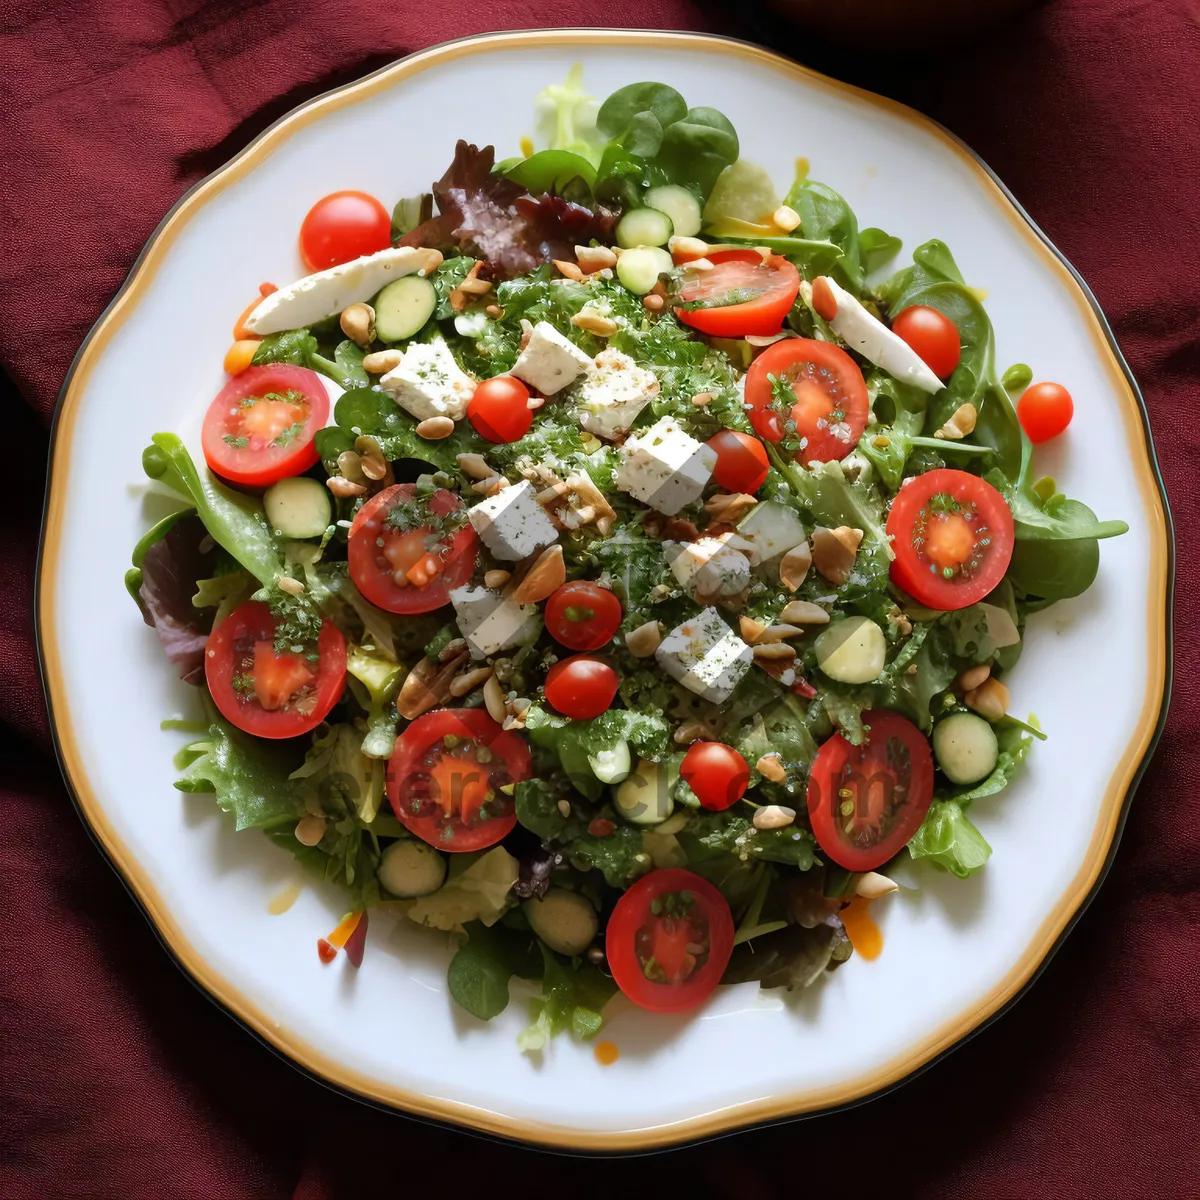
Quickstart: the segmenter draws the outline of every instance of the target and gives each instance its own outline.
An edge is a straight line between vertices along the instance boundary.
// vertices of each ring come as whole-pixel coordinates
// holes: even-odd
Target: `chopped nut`
[[[676,744],[683,745],[688,745],[696,741],[707,739],[710,735],[710,730],[703,722],[695,720],[688,720],[681,724],[674,732],[673,739]]]
[[[501,724],[503,730],[524,729],[526,716],[532,705],[532,701],[525,698],[517,698],[506,701],[506,710],[507,714]]]
[[[296,579],[290,576],[282,575],[277,580],[278,587],[283,591],[294,596],[299,596],[304,594],[305,590],[304,585]]]
[[[484,310],[486,315],[493,319],[501,319],[504,314],[504,309],[500,306],[496,304],[488,304]]]
[[[357,303],[349,306],[340,314],[339,324],[344,334],[359,347],[365,349],[369,347],[375,335],[375,310],[367,303]]]
[[[438,656],[438,663],[445,663],[459,656],[468,648],[465,638],[454,638],[443,647]]]
[[[351,449],[341,453],[337,459],[337,466],[342,477],[353,482],[360,482],[365,478],[361,465],[361,460],[359,454]]]
[[[467,695],[492,677],[494,669],[485,666],[469,670],[457,676],[451,681],[449,690],[452,697],[459,698]]]
[[[505,720],[507,713],[504,694],[499,682],[494,675],[484,683],[483,694],[485,707],[491,718],[501,724]]]
[[[616,321],[592,309],[586,307],[571,317],[571,323],[582,330],[592,333],[600,337],[609,337],[616,333],[619,327]]]
[[[485,573],[483,580],[485,587],[495,590],[499,590],[508,582],[511,577],[510,571],[499,569],[494,569]]]
[[[483,455],[478,453],[464,453],[456,455],[456,461],[459,468],[464,474],[473,479],[479,480],[488,479],[494,475],[495,471],[486,461]]]
[[[771,752],[760,757],[755,764],[756,771],[765,778],[774,782],[783,782],[786,778],[787,772],[780,754],[776,752]]]
[[[766,629],[766,624],[742,614],[739,618],[739,632],[742,640],[749,644],[755,643]]]
[[[574,281],[582,281],[584,277],[583,272],[577,264],[564,260],[553,260],[553,264],[558,271],[565,277]]]
[[[405,679],[396,702],[397,709],[401,716],[408,720],[413,720],[436,706],[445,704],[450,697],[450,683],[469,657],[465,649],[443,665],[427,657],[423,658],[409,673]]]
[[[960,405],[945,424],[939,429],[935,431],[934,437],[951,440],[959,440],[973,432],[976,426],[978,414],[974,405],[970,403]]]
[[[793,662],[796,656],[796,648],[783,641],[754,644],[752,653],[755,661],[760,663],[771,662]]]
[[[559,799],[556,806],[561,815],[565,818],[569,818],[571,814],[571,806],[569,801],[565,799]]]
[[[699,238],[692,236],[675,235],[668,240],[668,249],[677,262],[686,262],[706,255],[717,248]]]
[[[859,877],[855,886],[855,894],[865,899],[875,899],[894,891],[898,891],[898,886],[891,878],[876,872],[867,872]]]
[[[454,420],[447,416],[436,416],[420,421],[414,429],[418,436],[428,440],[441,440],[451,435],[454,431]]]
[[[490,281],[478,278],[483,264],[477,260],[472,266],[457,289],[469,296],[485,295],[493,289]]]
[[[732,494],[717,493],[708,499],[704,506],[714,521],[733,524],[757,505],[758,501],[753,495],[744,493]]]
[[[380,375],[394,370],[400,363],[402,359],[402,352],[396,349],[387,349],[363,356],[362,365],[368,373]]]
[[[311,814],[300,819],[295,828],[294,835],[297,841],[308,847],[316,847],[323,838],[326,828],[326,820],[324,816]]]
[[[793,809],[780,805],[768,805],[755,810],[752,820],[754,827],[760,830],[769,830],[787,827],[795,821],[796,813]]]
[[[907,636],[912,633],[913,626],[911,621],[905,613],[894,604],[886,615],[889,624],[893,625],[902,636]]]
[[[582,272],[589,274],[607,268],[615,267],[617,260],[617,256],[614,251],[607,247],[599,246],[594,247],[576,245],[574,249],[578,265]]]
[[[964,693],[971,692],[978,688],[991,676],[991,664],[980,664],[967,669],[960,676],[957,682],[958,689]]]
[[[806,540],[790,550],[782,557],[779,567],[780,582],[790,591],[794,592],[800,587],[807,575],[813,560],[813,554]]]
[[[566,581],[564,557],[561,545],[555,543],[541,552],[513,592],[512,599],[517,604],[533,604],[549,598]]]
[[[1009,689],[995,677],[990,677],[963,697],[967,706],[992,722],[1000,720],[1006,714],[1010,699]]]
[[[715,394],[711,392],[701,392],[694,394],[691,398],[691,405],[698,407],[704,407],[711,403],[715,398]]]
[[[384,479],[388,470],[388,463],[382,456],[373,453],[361,457],[360,462],[361,472],[369,479],[376,482]]]
[[[649,312],[660,312],[665,306],[666,301],[662,296],[650,293],[644,296],[642,300],[643,305]]]
[[[487,478],[476,482],[471,485],[473,491],[486,497],[490,497],[510,486],[509,481],[501,475],[492,475]]]
[[[802,628],[786,623],[778,623],[767,627],[763,631],[758,639],[760,643],[768,643],[782,641],[795,637],[802,636],[804,632]]]
[[[628,632],[625,636],[625,646],[634,657],[644,658],[652,656],[662,642],[662,631],[659,622],[651,620]]]
[[[794,209],[787,205],[781,205],[772,215],[772,223],[786,234],[791,233],[801,225],[801,217]]]
[[[326,479],[326,486],[334,495],[340,498],[353,498],[364,494],[366,490],[365,485],[337,476]]]
[[[827,580],[836,586],[844,584],[851,573],[863,535],[861,530],[841,526],[834,529],[817,527],[812,534],[812,561],[819,573]]]
[[[813,602],[793,600],[787,603],[779,614],[780,621],[795,625],[813,625],[828,624],[830,620],[829,613],[823,608]]]

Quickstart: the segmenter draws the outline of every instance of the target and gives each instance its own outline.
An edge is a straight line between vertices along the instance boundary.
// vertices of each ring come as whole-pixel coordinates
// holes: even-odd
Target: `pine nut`
[[[794,592],[800,587],[807,575],[813,560],[813,552],[806,540],[788,551],[780,561],[779,572],[780,581],[789,591]]]
[[[365,355],[362,361],[363,368],[369,373],[380,375],[390,372],[400,365],[403,356],[401,351],[394,349],[389,349]]]
[[[662,640],[661,627],[657,621],[653,620],[647,622],[624,635],[626,647],[633,656],[641,658],[649,657],[655,653]]]
[[[967,669],[960,676],[958,682],[959,689],[964,693],[973,691],[979,687],[991,676],[991,664],[981,664]]]
[[[485,314],[493,319],[501,319],[504,314],[504,309],[500,306],[496,304],[489,304],[485,309]]]
[[[502,724],[508,715],[503,691],[494,674],[484,683],[483,693],[485,708],[492,719]]]
[[[789,601],[779,615],[779,621],[795,625],[811,625],[828,624],[830,620],[829,613],[818,605],[807,601]]]
[[[698,407],[704,407],[711,403],[715,397],[713,392],[701,392],[692,396],[691,401],[692,405]]]
[[[356,303],[346,308],[340,315],[339,322],[342,332],[360,348],[368,349],[375,335],[375,311],[368,303]]]
[[[290,576],[282,575],[276,581],[279,588],[290,595],[297,596],[303,595],[305,591],[304,585],[296,579]]]
[[[786,205],[781,205],[772,215],[772,223],[786,234],[792,232],[801,225],[801,217],[794,209]]]
[[[589,274],[607,268],[615,267],[617,260],[617,256],[610,248],[601,246],[589,247],[576,245],[574,249],[578,264],[582,271]]]
[[[967,706],[991,722],[999,721],[1007,711],[1010,699],[1009,690],[1003,683],[990,676],[980,686],[964,695],[964,701]]]
[[[454,431],[454,420],[447,416],[436,416],[424,420],[418,423],[415,428],[417,435],[426,440],[441,440],[451,435]]]
[[[757,772],[765,778],[774,782],[782,782],[786,779],[787,773],[781,757],[778,753],[773,752],[761,756],[754,765]]]
[[[860,876],[856,884],[856,895],[865,899],[875,899],[894,891],[898,891],[898,886],[891,878],[876,872],[868,872]]]
[[[749,644],[756,643],[766,628],[765,624],[742,614],[739,618],[739,632],[742,640]]]
[[[665,306],[665,302],[664,297],[651,293],[644,296],[642,302],[647,311],[654,312],[660,312]]]
[[[606,338],[617,332],[619,327],[616,321],[586,307],[571,318],[571,323],[584,331]]]
[[[755,810],[752,820],[753,824],[758,830],[767,830],[783,828],[792,824],[795,820],[796,814],[795,810],[785,806],[777,805],[768,805]]]
[[[365,486],[337,476],[326,479],[326,486],[334,495],[340,498],[351,498],[363,495],[366,490]]]
[[[341,453],[337,459],[337,466],[341,475],[352,482],[361,482],[364,477],[359,454],[351,449]]]
[[[362,472],[369,480],[378,481],[383,479],[387,473],[388,465],[384,457],[374,454],[369,454],[362,457],[360,463]]]
[[[461,471],[472,479],[481,480],[491,478],[495,473],[482,454],[476,453],[464,453],[456,456],[456,462]]]
[[[480,667],[457,676],[450,682],[450,693],[452,697],[461,698],[473,691],[493,675],[493,670],[489,667]]]
[[[760,662],[781,662],[794,660],[796,656],[796,651],[794,647],[785,642],[772,642],[770,643],[753,645],[753,653],[754,660]]]
[[[315,847],[323,838],[326,827],[326,821],[323,816],[311,814],[302,818],[297,824],[294,831],[294,835],[297,841],[308,847]]]
[[[553,260],[553,264],[558,271],[565,277],[577,282],[581,282],[584,277],[583,271],[574,263],[564,260]]]
[[[486,572],[483,578],[485,587],[492,590],[499,590],[508,582],[511,577],[511,573],[506,570],[497,569]]]

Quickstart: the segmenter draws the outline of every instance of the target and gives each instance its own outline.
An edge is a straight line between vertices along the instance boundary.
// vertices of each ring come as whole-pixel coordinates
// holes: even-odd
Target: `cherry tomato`
[[[1071,422],[1073,415],[1073,401],[1069,392],[1059,384],[1047,382],[1033,384],[1023,392],[1017,403],[1017,413],[1021,424],[1030,440],[1037,445],[1062,433]]]
[[[926,364],[939,379],[948,379],[958,365],[961,357],[961,346],[957,328],[952,321],[934,307],[918,305],[903,310],[892,322],[891,328]]]
[[[840,866],[855,872],[875,869],[898,853],[921,825],[932,800],[934,776],[933,758],[927,739],[910,721],[895,713],[876,709],[861,714],[868,732],[862,745],[853,746],[840,732],[824,742],[810,770],[807,798],[808,813],[813,832],[823,852]]]
[[[551,667],[546,677],[544,688],[547,701],[560,713],[573,719],[591,719],[608,710],[616,693],[619,681],[616,671],[605,661],[580,653],[560,661]]]
[[[886,523],[896,557],[891,566],[891,580],[924,605],[944,611],[962,609],[983,598],[999,584],[1008,567],[1014,548],[1014,526],[1011,512],[1002,495],[987,482],[962,470],[939,469],[906,481],[895,498]]]
[[[341,696],[345,680],[346,650],[343,635],[330,621],[323,621],[317,639],[314,660],[296,653],[275,654],[274,645],[276,622],[267,603],[246,602],[233,611],[209,636],[205,653],[205,678],[214,702],[223,716],[238,728],[255,736],[272,739],[296,737],[309,732],[321,723]]]
[[[314,273],[387,248],[391,245],[391,215],[377,199],[360,191],[347,190],[329,194],[317,202],[305,217],[300,230],[300,252],[306,266]]]
[[[730,250],[714,253],[708,259],[715,265],[707,271],[690,270],[686,265],[680,296],[685,305],[698,305],[694,308],[676,307],[675,314],[680,321],[708,335],[730,338],[778,333],[798,294],[799,274],[795,266],[786,259],[772,254],[766,261],[754,250]]]
[[[359,509],[349,529],[348,562],[351,580],[367,600],[388,612],[413,614],[431,611],[448,603],[450,591],[469,582],[476,562],[477,536],[465,517],[463,501],[453,493],[442,488],[428,496],[419,496],[414,484],[398,484],[384,489]]]
[[[517,733],[504,731],[483,709],[440,709],[416,718],[402,733],[387,767],[386,794],[397,819],[419,838],[446,852],[467,852],[491,846],[508,834],[517,822],[513,800],[502,788],[530,778],[531,762],[528,745]]]
[[[330,398],[318,375],[304,368],[282,363],[242,369],[221,391],[212,402],[205,417],[201,439],[206,461],[214,472],[234,484],[263,488],[283,478],[301,474],[318,462],[314,434],[327,423]]]
[[[713,478],[720,487],[730,492],[753,494],[762,484],[768,475],[769,461],[765,448],[759,440],[739,431],[723,429],[709,439],[708,444],[717,454],[717,461],[713,471]]]
[[[729,808],[743,797],[749,784],[750,770],[743,756],[731,746],[718,742],[696,742],[691,745],[685,755],[680,768],[680,776],[691,788],[705,809],[719,811]]]
[[[801,462],[841,460],[853,451],[868,422],[869,398],[862,372],[846,352],[829,342],[794,337],[770,345],[752,363],[746,376],[745,399],[752,408],[748,415],[752,427],[764,440],[775,443],[796,438],[800,442],[794,453]],[[794,429],[787,429],[787,422],[794,422]]]
[[[528,406],[530,395],[528,388],[520,381],[510,375],[500,375],[483,381],[478,385],[467,407],[467,416],[473,426],[481,436],[492,442],[505,443],[517,441],[529,431],[533,420],[533,412]]]
[[[557,641],[571,649],[579,651],[592,651],[600,649],[611,640],[619,628],[623,614],[620,602],[613,592],[592,581],[577,581],[563,584],[550,596],[545,609],[546,628]]]
[[[733,949],[734,927],[728,904],[716,887],[696,874],[681,868],[655,870],[636,882],[619,898],[606,927],[606,956],[614,981],[631,1001],[650,1012],[681,1012],[699,1005],[715,989],[728,964]]]

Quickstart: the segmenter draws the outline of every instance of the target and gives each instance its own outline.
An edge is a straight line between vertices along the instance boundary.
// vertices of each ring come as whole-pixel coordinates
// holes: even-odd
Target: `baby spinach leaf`
[[[849,956],[849,940],[839,919],[834,915],[826,921],[809,928],[797,923],[736,945],[721,982],[727,984],[758,981],[763,988],[783,987],[790,990],[808,987]]]
[[[335,364],[338,370],[335,380],[343,389],[370,386],[370,377],[362,365],[366,352],[353,342],[347,339],[340,342],[335,349]]]
[[[843,257],[843,250],[832,241],[825,239],[787,237],[741,238],[732,237],[725,239],[731,243],[764,246],[793,263],[804,278],[811,279],[817,276],[832,273]]]
[[[550,191],[573,200],[576,196],[568,194],[574,181],[582,183],[585,199],[590,198],[596,178],[596,168],[588,159],[577,153],[561,149],[549,149],[534,154],[528,158],[522,158],[504,171],[507,176],[534,195]]]
[[[732,123],[719,111],[705,106],[689,109],[683,118],[665,127],[657,162],[673,182],[692,188],[707,197],[721,173],[737,159],[739,151],[738,137]]]
[[[874,226],[860,231],[858,239],[864,274],[870,274],[892,260],[902,249],[902,240]]]
[[[814,864],[814,842],[809,831],[793,827],[771,830],[757,830],[749,819],[729,812],[700,811],[677,836],[690,862],[700,862],[721,856],[731,855],[745,860],[758,859],[794,866],[801,871],[808,871]]]
[[[625,888],[648,868],[649,862],[644,850],[641,831],[633,826],[618,824],[611,833],[601,836],[585,833],[571,841],[565,847],[571,864],[580,870],[600,870],[610,886]]]
[[[531,1024],[518,1035],[518,1045],[523,1051],[534,1052],[542,1050],[550,1039],[560,1033],[570,1031],[575,1037],[586,1040],[596,1035],[603,1023],[602,1009],[617,990],[615,983],[595,967],[587,963],[569,965],[542,946],[543,980],[542,995],[531,1003]]]
[[[457,950],[448,967],[447,982],[451,997],[466,1011],[481,1020],[490,1020],[505,1010],[509,1002],[509,981],[515,975],[524,978],[535,978],[541,974],[542,966],[534,938],[527,932],[508,928],[500,923],[489,927],[473,920],[465,926],[467,941]]]
[[[642,82],[627,85],[611,94],[600,107],[596,121],[597,128],[611,140],[619,140],[639,114],[648,112],[654,116],[662,128],[684,118],[689,110],[681,94],[667,85],[653,82]]]
[[[797,178],[784,202],[801,216],[801,229],[806,239],[830,241],[841,251],[841,258],[832,266],[832,273],[839,282],[856,296],[860,296],[865,286],[857,220],[852,208],[841,195],[828,186],[806,178]]]
[[[416,421],[399,407],[386,394],[371,388],[355,388],[345,392],[337,401],[334,414],[338,426],[352,434],[369,434],[377,438],[387,459],[414,458],[444,470],[456,470],[456,456],[461,453],[484,450],[489,447],[464,423],[460,423],[449,437],[436,441],[429,441],[416,434]]]

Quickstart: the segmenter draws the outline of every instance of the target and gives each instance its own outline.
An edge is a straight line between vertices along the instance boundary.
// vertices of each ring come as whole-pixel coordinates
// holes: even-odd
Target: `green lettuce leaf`
[[[415,900],[406,912],[410,920],[429,927],[449,931],[458,929],[475,920],[488,927],[496,923],[512,903],[511,890],[519,875],[519,862],[500,845],[480,855],[461,854],[451,855],[450,876],[439,891]]]
[[[961,878],[966,878],[983,867],[992,853],[991,847],[967,816],[961,804],[955,800],[946,799],[933,801],[923,823],[908,844],[909,855],[915,859],[928,858],[936,865]]]
[[[543,984],[541,996],[530,1003],[531,1024],[518,1035],[518,1045],[525,1052],[537,1052],[543,1050],[552,1037],[568,1031],[575,1037],[586,1040],[596,1036],[603,1024],[602,1009],[617,990],[613,981],[590,964],[570,965],[542,946]]]

